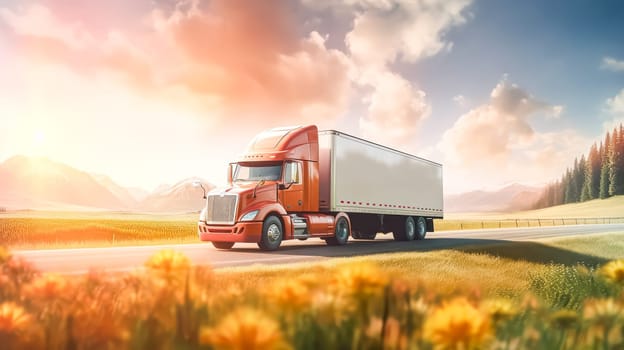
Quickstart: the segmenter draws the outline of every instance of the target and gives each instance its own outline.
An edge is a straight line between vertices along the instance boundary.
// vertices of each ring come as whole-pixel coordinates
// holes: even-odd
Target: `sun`
[[[45,132],[44,134],[43,130],[36,130],[33,134],[33,139],[32,137],[33,145],[37,148],[42,147],[45,141]]]

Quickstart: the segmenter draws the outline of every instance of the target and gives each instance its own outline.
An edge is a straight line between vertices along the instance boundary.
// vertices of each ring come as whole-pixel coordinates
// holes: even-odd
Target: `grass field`
[[[65,277],[34,272],[24,263],[0,251],[0,344],[9,348],[88,349],[488,349],[618,349],[624,347],[624,260],[608,261],[624,258],[624,232],[537,243],[512,243],[428,252],[384,254],[353,258],[340,258],[318,263],[300,263],[287,266],[261,266],[213,270],[208,267],[193,267],[185,256],[173,251],[162,251],[146,262],[144,271],[110,275],[95,273],[84,276]]]
[[[147,214],[104,212],[54,212],[24,211],[22,212],[0,213],[0,243],[15,248],[38,249],[76,247],[85,247],[185,243],[197,243],[196,227],[197,213],[179,214]],[[567,205],[533,211],[504,214],[450,214],[443,220],[436,220],[435,225],[436,231],[455,230],[530,227],[600,223],[624,223],[624,195],[607,199]]]
[[[616,196],[606,199],[600,199],[579,203],[575,203],[551,207],[537,210],[533,210],[509,213],[447,213],[444,219],[455,220],[464,220],[487,219],[493,220],[514,219],[533,219],[588,218],[620,217],[624,217],[624,196]]]
[[[444,295],[467,292],[478,291],[488,296],[520,297],[530,290],[530,276],[540,274],[555,266],[564,266],[573,267],[580,264],[594,268],[611,260],[624,258],[624,233],[611,233],[587,237],[559,239],[540,242],[517,242],[412,253],[390,253],[347,258],[339,258],[326,262],[315,263],[311,265],[307,262],[291,264],[287,266],[261,266],[222,268],[217,275],[225,278],[219,282],[226,284],[234,281],[252,289],[254,285],[271,284],[281,278],[290,279],[305,274],[313,274],[330,275],[351,265],[372,263],[382,268],[387,274],[417,281],[424,287]]]

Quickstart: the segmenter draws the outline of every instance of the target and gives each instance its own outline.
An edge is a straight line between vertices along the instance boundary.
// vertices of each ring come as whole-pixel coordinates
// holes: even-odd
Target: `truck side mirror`
[[[192,186],[196,188],[198,187],[202,189],[203,191],[203,199],[206,199],[206,191],[201,182],[202,181],[196,180],[192,182]]]
[[[278,189],[281,190],[286,190],[290,188],[293,184],[295,182],[290,182],[288,183],[279,183],[278,185]]]
[[[235,165],[234,163],[230,163],[228,167],[228,175],[227,173],[228,184],[231,185],[233,181],[233,168]]]

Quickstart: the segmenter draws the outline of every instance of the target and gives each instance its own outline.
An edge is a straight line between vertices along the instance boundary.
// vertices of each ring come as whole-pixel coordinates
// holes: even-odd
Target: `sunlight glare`
[[[45,135],[43,131],[41,130],[36,130],[33,136],[33,145],[38,148],[39,147],[41,147],[45,141]]]

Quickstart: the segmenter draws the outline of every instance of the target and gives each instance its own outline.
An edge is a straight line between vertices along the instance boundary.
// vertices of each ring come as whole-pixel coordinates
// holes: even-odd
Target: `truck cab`
[[[206,206],[201,212],[198,227],[199,238],[203,241],[211,241],[216,248],[229,249],[237,242],[256,242],[263,250],[273,250],[278,248],[282,240],[295,238],[304,239],[311,237],[327,238],[333,244],[335,215],[319,214],[319,187],[318,130],[315,125],[302,127],[275,128],[259,134],[251,141],[243,155],[234,163],[230,164],[228,187],[211,191],[207,196]],[[343,223],[342,230],[349,230]]]

